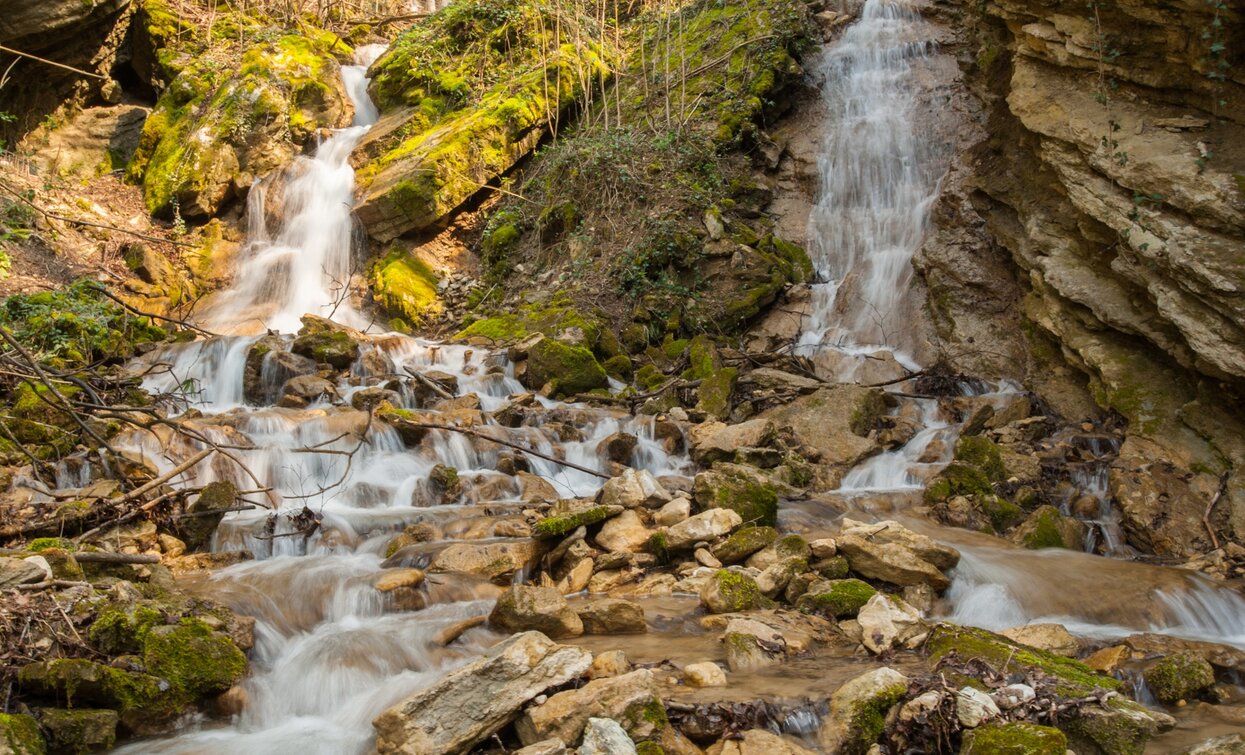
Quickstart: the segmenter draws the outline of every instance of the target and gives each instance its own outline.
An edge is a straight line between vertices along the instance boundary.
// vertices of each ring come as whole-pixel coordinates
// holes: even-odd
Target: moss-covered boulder
[[[0,750],[13,755],[43,755],[47,752],[46,744],[38,724],[34,718],[28,715],[0,713]]]
[[[1034,510],[1012,535],[1012,539],[1030,549],[1059,548],[1074,550],[1083,550],[1087,526],[1079,520],[1063,516],[1055,506],[1043,505]]]
[[[961,462],[952,461],[927,485],[924,495],[926,502],[933,503],[944,501],[954,496],[972,496],[993,494],[993,489],[989,477],[981,470],[974,466]]]
[[[141,653],[147,636],[152,627],[164,623],[164,615],[153,606],[143,603],[130,604],[114,603],[100,609],[88,631],[88,636],[92,644],[103,653],[110,655],[133,655]]]
[[[548,386],[550,395],[555,397],[572,395],[606,387],[608,380],[606,373],[591,351],[583,346],[572,346],[550,338],[544,338],[530,348],[523,380],[525,385],[534,389],[543,389]]]
[[[51,749],[56,752],[77,753],[111,749],[115,745],[119,716],[115,710],[77,708],[73,709],[45,708],[38,711],[40,723],[48,735],[48,742]]]
[[[1057,728],[1021,722],[985,725],[965,732],[960,750],[961,755],[1063,755],[1069,750],[1066,736]]]
[[[998,445],[988,438],[981,436],[963,436],[957,441],[954,453],[955,460],[979,469],[987,478],[991,482],[1000,482],[1006,479],[1006,469],[1002,460],[1001,451]]]
[[[1182,700],[1191,700],[1206,692],[1215,682],[1214,670],[1210,663],[1201,656],[1189,651],[1182,651],[1163,658],[1145,670],[1143,675],[1146,683],[1157,699],[1168,704],[1174,704]]]
[[[247,668],[246,657],[227,635],[214,630],[201,620],[193,618],[183,618],[177,625],[153,627],[148,633],[144,642],[143,657],[148,672],[167,681],[177,695],[188,702],[208,695],[224,692],[241,679]]]
[[[778,533],[775,528],[768,526],[754,526],[744,528],[737,531],[711,548],[711,554],[723,564],[732,564],[742,562],[753,554],[769,545],[778,539]]]
[[[713,372],[703,379],[698,391],[697,409],[712,418],[725,419],[730,416],[732,403],[731,398],[738,380],[738,370],[733,367],[724,367]]]
[[[337,325],[319,317],[305,316],[303,320],[303,326],[290,348],[293,353],[310,359],[319,364],[326,364],[338,370],[349,368],[359,356],[360,352],[359,344],[351,333]]]
[[[181,71],[161,96],[144,127],[139,147],[126,172],[129,179],[142,184],[147,209],[155,215],[205,219],[217,213],[224,203],[247,188],[253,179],[286,165],[299,146],[316,134],[319,128],[345,126],[353,113],[338,72],[336,53],[349,54],[349,49],[336,36],[304,26],[301,31],[260,41],[242,53],[235,68],[222,70],[217,59],[205,55]]]
[[[694,494],[696,502],[703,508],[728,508],[739,514],[745,524],[774,527],[777,523],[778,497],[775,483],[753,468],[732,464],[716,464],[713,469],[698,474],[694,481]]]
[[[383,242],[432,225],[526,156],[567,109],[612,67],[594,18],[583,16],[558,17],[553,7],[530,1],[468,0],[450,6],[400,36],[373,68],[372,92],[383,117],[359,148],[357,181],[364,195],[357,212],[371,235]],[[580,45],[555,38],[556,30],[566,23],[587,31]]]
[[[940,624],[932,630],[926,648],[932,665],[952,654],[959,661],[978,660],[997,670],[1025,671],[1054,678],[1056,694],[1072,698],[1081,698],[1101,690],[1123,692],[1124,682],[1098,673],[1081,662],[1023,645],[982,629]],[[1104,705],[1080,706],[1070,717],[1059,722],[1058,727],[1069,737],[1069,747],[1078,752],[1099,752],[1108,755],[1141,755],[1149,739],[1158,729],[1158,722],[1143,706],[1122,696],[1111,697]]]
[[[612,515],[618,512],[617,508],[601,505],[563,514],[557,514],[546,517],[536,522],[533,528],[534,536],[542,538],[551,538],[564,536],[583,526],[588,526],[604,521]]]
[[[799,600],[797,605],[802,611],[813,612],[835,618],[854,617],[877,592],[873,587],[858,579],[835,579],[824,583],[815,583]]]
[[[882,667],[861,675],[843,684],[831,697],[828,715],[822,720],[818,733],[818,741],[824,751],[849,755],[864,755],[883,733],[887,714],[907,693],[908,677],[888,667]]]
[[[53,699],[71,706],[94,705],[124,712],[163,710],[162,700],[164,693],[160,679],[152,675],[119,669],[85,659],[59,659],[28,664],[20,669],[17,677],[24,689],[32,693]]]
[[[773,603],[763,595],[756,581],[744,573],[726,569],[721,569],[714,573],[702,586],[700,592],[701,603],[711,613],[731,613],[754,610],[771,607]]]
[[[186,544],[188,549],[195,550],[207,545],[227,510],[235,506],[238,495],[238,488],[231,482],[224,479],[208,483],[187,509],[187,513],[194,515],[178,520],[176,533]]]
[[[395,248],[374,263],[371,272],[371,288],[374,299],[391,317],[400,318],[409,325],[420,326],[441,312],[443,308],[437,289],[438,277],[425,261],[413,253],[400,248]]]

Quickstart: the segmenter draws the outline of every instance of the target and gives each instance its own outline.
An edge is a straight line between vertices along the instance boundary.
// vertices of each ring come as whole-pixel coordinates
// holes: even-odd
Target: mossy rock
[[[703,380],[698,390],[698,402],[696,408],[707,415],[721,419],[725,419],[730,416],[731,406],[731,398],[738,380],[738,369],[731,367],[725,367],[714,372]]]
[[[853,409],[849,422],[849,428],[855,435],[866,437],[876,428],[881,417],[885,415],[888,411],[886,394],[880,389],[873,389],[862,395]]]
[[[633,366],[630,357],[620,354],[615,356],[608,358],[602,365],[608,376],[624,382],[629,382],[633,376]]]
[[[711,548],[711,554],[723,564],[732,564],[741,562],[756,552],[761,550],[778,539],[778,531],[772,526],[755,526],[738,529],[728,537]]]
[[[1013,538],[1029,549],[1058,548],[1081,550],[1086,526],[1078,520],[1068,517],[1064,517],[1056,507],[1049,505],[1044,505],[1033,511],[1015,532]]]
[[[88,629],[88,636],[92,644],[102,652],[111,656],[141,653],[148,633],[155,626],[164,623],[164,618],[161,612],[149,606],[141,604],[123,605],[111,604],[99,611],[95,620]]]
[[[188,513],[196,515],[180,520],[177,525],[177,533],[186,544],[188,549],[195,550],[207,545],[227,510],[235,505],[238,495],[238,489],[231,481],[219,480],[207,484],[196,499],[188,508]]]
[[[800,598],[798,605],[801,610],[818,613],[835,618],[854,617],[877,592],[873,587],[858,579],[841,579],[832,581],[827,588],[816,593],[808,592]]]
[[[687,349],[690,365],[683,373],[682,378],[689,380],[696,380],[708,378],[720,370],[722,366],[716,347],[710,338],[702,334],[691,339]]]
[[[529,349],[524,383],[530,388],[539,389],[550,385],[550,395],[555,397],[572,395],[606,387],[608,383],[605,371],[588,348],[568,345],[546,337]]]
[[[0,713],[0,749],[13,755],[45,755],[47,748],[38,724],[32,716],[21,714],[12,714]]]
[[[439,314],[443,308],[437,289],[438,278],[431,268],[419,257],[400,248],[395,248],[373,265],[370,280],[372,293],[375,300],[390,316],[401,318],[408,323],[418,326]]]
[[[1192,700],[1207,691],[1215,682],[1214,669],[1204,658],[1190,651],[1181,651],[1163,658],[1145,670],[1143,676],[1152,693],[1163,703],[1174,704],[1182,700]]]
[[[778,498],[775,486],[750,468],[726,464],[718,464],[712,469],[695,477],[694,490],[697,503],[706,508],[728,508],[739,514],[746,524],[774,527],[777,523]]]
[[[846,558],[840,555],[831,557],[811,564],[810,568],[823,578],[830,580],[838,580],[846,578],[850,571],[850,565]]]
[[[711,613],[732,613],[770,608],[774,604],[761,591],[755,580],[745,574],[727,569],[720,569],[712,575],[700,592],[702,602]]]
[[[116,740],[116,733],[119,717],[117,711],[105,709],[78,709],[44,708],[39,711],[39,721],[47,733],[50,747],[56,752],[73,753],[85,753],[95,750],[112,748]]]
[[[994,532],[1000,534],[1005,532],[1023,521],[1025,517],[1025,512],[1021,507],[998,495],[980,495],[974,498],[974,502],[989,521]]]
[[[662,371],[652,364],[644,364],[635,373],[635,382],[638,387],[645,391],[652,391],[663,385],[669,379]]]
[[[494,346],[520,340],[529,334],[526,326],[520,317],[511,314],[477,320],[458,332],[453,336],[454,340],[466,340],[481,339],[488,345]]]
[[[1007,474],[999,446],[991,440],[982,436],[962,436],[957,442],[954,454],[955,460],[975,467],[983,473],[990,482],[1001,482],[1006,479]]]
[[[166,680],[178,694],[189,702],[207,695],[224,692],[241,679],[247,668],[247,659],[227,635],[213,630],[201,620],[193,618],[183,618],[178,625],[153,627],[148,633],[144,643],[143,658],[148,672]]]
[[[966,731],[960,751],[961,755],[1064,755],[1068,749],[1067,736],[1057,728],[1021,722],[1011,722],[1002,724],[993,724]]]
[[[533,527],[534,536],[542,538],[549,538],[560,537],[570,533],[582,526],[587,526],[601,522],[610,517],[611,513],[610,507],[604,506],[595,506],[574,513],[550,516],[539,520]]]
[[[58,659],[29,664],[19,669],[18,678],[24,688],[37,694],[53,698],[72,706],[92,704],[124,712],[153,709],[166,710],[162,703],[166,698],[159,678],[152,675],[127,671],[85,659]]]
[[[986,495],[992,495],[994,491],[989,478],[983,471],[974,466],[957,461],[953,461],[942,470],[926,488],[924,498],[927,503],[937,503],[959,495],[972,497]]]
[[[1123,682],[1096,672],[1081,662],[1016,643],[1006,638],[983,629],[941,623],[933,629],[926,645],[931,665],[953,652],[960,661],[978,659],[996,669],[1011,668],[1023,668],[1036,669],[1056,679],[1057,691],[1064,695],[1078,697],[1100,689],[1119,692],[1125,688]]]
[[[349,368],[359,356],[360,351],[358,343],[347,333],[342,330],[326,328],[298,336],[289,349],[294,353],[308,358],[320,364],[327,364],[338,370]]]

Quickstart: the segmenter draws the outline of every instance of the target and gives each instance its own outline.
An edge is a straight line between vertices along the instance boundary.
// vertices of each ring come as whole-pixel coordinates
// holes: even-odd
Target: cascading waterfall
[[[833,114],[819,162],[822,192],[810,216],[810,244],[819,282],[813,286],[812,320],[798,344],[803,354],[830,348],[856,357],[889,350],[905,366],[916,367],[909,353],[911,259],[922,241],[929,207],[936,195],[938,169],[924,141],[917,136],[913,116],[915,94],[911,80],[911,60],[928,56],[933,43],[924,38],[919,16],[904,5],[890,0],[867,0],[859,18],[827,52],[822,66],[823,94]],[[849,359],[840,378],[849,379],[855,363]]]

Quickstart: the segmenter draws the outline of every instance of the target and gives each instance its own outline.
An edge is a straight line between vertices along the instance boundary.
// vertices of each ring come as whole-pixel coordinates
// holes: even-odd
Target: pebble
[[[722,563],[717,559],[704,547],[700,547],[695,550],[694,555],[697,562],[704,566],[711,568],[722,568]]]

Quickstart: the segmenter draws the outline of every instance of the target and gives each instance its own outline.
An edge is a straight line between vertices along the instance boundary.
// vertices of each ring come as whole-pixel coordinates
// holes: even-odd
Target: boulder
[[[956,715],[961,725],[967,728],[974,728],[1000,715],[1000,710],[989,694],[970,686],[965,686],[956,693]]]
[[[584,626],[578,614],[571,608],[562,594],[556,588],[525,585],[514,585],[498,599],[489,617],[489,625],[496,629],[513,633],[531,631],[539,631],[554,639],[577,636],[584,633]]]
[[[586,675],[588,679],[596,679],[620,676],[631,671],[632,667],[624,652],[620,650],[609,650],[596,655]]]
[[[1026,684],[1016,683],[998,689],[991,693],[991,697],[1000,710],[1010,710],[1035,700],[1036,691]]]
[[[1079,651],[1081,645],[1068,631],[1063,625],[1052,623],[1040,623],[1015,627],[1000,631],[1001,635],[1019,643],[1067,657],[1075,657]]]
[[[418,753],[443,753],[450,755],[466,753],[477,743],[497,732],[514,718],[523,705],[550,688],[564,684],[580,676],[591,664],[592,654],[581,648],[558,645],[539,632],[525,632],[499,643],[474,662],[453,671],[431,686],[417,692],[381,714],[372,722],[377,734],[376,747],[381,755],[414,755]]]
[[[641,507],[658,508],[671,500],[672,496],[660,485],[650,472],[643,470],[627,469],[622,474],[612,478],[605,483],[598,494],[598,503],[607,506],[620,506],[624,508],[634,508]]]
[[[862,576],[900,586],[927,584],[938,592],[944,592],[950,585],[950,579],[934,566],[916,555],[913,551],[900,544],[881,542],[857,535],[841,535],[837,540],[839,552],[846,558],[852,571]]]
[[[799,557],[791,557],[768,567],[757,576],[756,581],[759,588],[766,597],[774,598],[784,591],[793,578],[805,571],[808,567],[807,560]]]
[[[360,350],[356,333],[329,320],[311,315],[306,315],[302,318],[303,326],[290,348],[292,352],[310,359],[319,364],[326,364],[338,370],[348,369],[359,356]]]
[[[775,528],[766,526],[743,528],[733,533],[729,537],[713,546],[710,551],[712,555],[724,564],[732,564],[741,562],[772,543],[778,539],[778,533]]]
[[[524,385],[533,390],[547,390],[550,396],[568,396],[607,387],[608,379],[605,371],[595,358],[591,350],[583,346],[575,346],[550,338],[540,338],[529,347],[523,379]]]
[[[870,435],[878,417],[885,413],[885,397],[881,390],[843,384],[828,387],[766,411],[759,417],[772,421],[777,427],[790,428],[805,445],[817,451],[823,464],[848,467],[881,450],[876,438]]]
[[[731,461],[735,459],[737,451],[742,448],[759,448],[771,445],[777,439],[777,428],[772,421],[764,419],[756,419],[733,425],[728,425],[721,422],[709,422],[694,426],[689,432],[690,452],[694,461],[706,466],[718,461]]]
[[[654,521],[658,526],[669,527],[684,521],[691,516],[691,500],[685,497],[677,497],[662,506],[654,513]]]
[[[727,678],[719,664],[709,661],[684,665],[683,671],[683,679],[687,685],[698,688],[723,686],[727,686]]]
[[[694,482],[694,499],[703,508],[722,508],[729,509],[739,514],[743,522],[755,525],[773,526],[777,524],[778,494],[780,487],[786,492],[793,492],[752,467],[735,464],[717,463],[714,468],[696,475]]]
[[[882,667],[856,677],[844,684],[832,694],[828,713],[821,723],[818,732],[818,742],[824,751],[852,755],[864,755],[882,734],[889,710],[901,700],[907,691],[908,678],[894,669]]]
[[[873,587],[858,579],[839,579],[816,582],[810,585],[807,590],[798,600],[798,605],[801,610],[812,611],[837,619],[855,617],[864,606],[878,594]]]
[[[1029,549],[1060,548],[1079,551],[1083,550],[1088,525],[1075,518],[1063,516],[1055,506],[1043,505],[1034,510],[1011,534],[1011,539]]]
[[[727,509],[712,509],[696,515],[668,528],[659,534],[665,548],[672,551],[687,549],[699,542],[710,542],[729,533],[744,522],[735,511]]]
[[[481,575],[492,580],[508,579],[514,572],[524,570],[544,553],[545,547],[535,540],[525,539],[505,542],[464,542],[454,543],[437,553],[428,567],[428,572],[463,572]],[[399,550],[383,566],[403,566],[403,550]]]
[[[630,601],[614,598],[603,598],[575,603],[574,610],[582,621],[584,634],[613,634],[642,633],[648,631],[643,608],[639,605]]]
[[[84,753],[95,750],[110,750],[115,744],[119,716],[115,710],[78,708],[73,709],[43,708],[38,711],[40,724],[47,733],[48,743],[52,751]],[[5,742],[0,737],[0,745]]]
[[[641,669],[618,676],[590,681],[582,687],[553,694],[542,704],[528,707],[515,722],[515,729],[524,745],[550,738],[558,738],[569,745],[578,741],[589,719],[597,717],[623,719],[630,708],[639,709],[650,703],[657,693],[657,681],[650,669]]]
[[[915,532],[894,521],[886,520],[871,524],[860,522],[845,518],[841,525],[843,534],[862,536],[876,542],[901,545],[911,551],[919,558],[931,564],[936,568],[943,571],[951,569],[959,562],[960,554],[956,549],[939,543],[924,535]]]
[[[637,747],[620,724],[607,718],[590,718],[586,725],[582,742],[578,750],[578,755],[636,755]]]
[[[752,729],[739,734],[737,738],[723,739],[706,750],[707,755],[814,755],[813,752],[769,731],[762,729]]]
[[[653,533],[646,526],[634,510],[629,509],[606,521],[594,538],[598,546],[610,552],[637,552],[643,549]]]
[[[749,618],[732,618],[728,624],[722,637],[725,649],[728,668],[732,671],[751,671],[781,663],[785,658],[787,651],[787,644],[781,632],[766,624]]]
[[[763,570],[781,562],[794,558],[807,561],[811,559],[811,549],[805,540],[798,535],[788,535],[774,541],[748,558],[746,562],[747,567]]]
[[[41,564],[30,559],[0,557],[0,588],[6,588],[26,584],[42,582],[51,576],[51,571],[45,562]]]
[[[338,396],[334,384],[330,381],[317,375],[300,375],[290,379],[282,385],[279,405],[291,408],[301,408],[322,399],[333,400]]]
[[[608,436],[597,445],[597,454],[605,460],[620,464],[629,465],[634,451],[638,443],[638,439],[634,434],[618,432]]]
[[[1182,651],[1161,659],[1145,670],[1143,676],[1152,693],[1163,703],[1174,704],[1183,700],[1191,700],[1209,690],[1215,683],[1214,669],[1209,662],[1197,654],[1187,651]]]
[[[1068,750],[1068,742],[1063,732],[1056,728],[1023,722],[1010,722],[983,726],[964,733],[961,752],[1000,755],[1064,755]]]
[[[8,749],[0,749],[6,755],[43,755],[46,751],[46,745],[38,723],[32,716],[25,714],[12,714],[0,713],[0,744]]]
[[[755,580],[743,572],[723,569],[715,572],[705,581],[699,592],[701,604],[711,613],[732,613],[768,607],[772,602],[762,594]]]
[[[925,623],[916,609],[897,597],[878,593],[874,595],[860,610],[856,617],[862,632],[862,644],[875,655],[889,651],[897,645],[911,646],[911,644],[924,638],[927,633]]]

